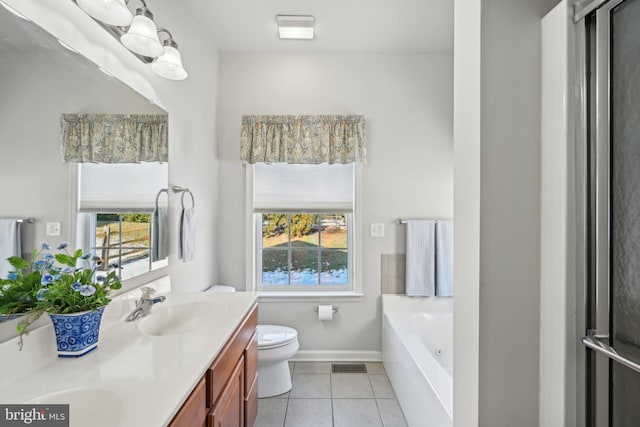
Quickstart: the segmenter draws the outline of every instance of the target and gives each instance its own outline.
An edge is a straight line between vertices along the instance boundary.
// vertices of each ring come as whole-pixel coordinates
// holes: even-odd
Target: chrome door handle
[[[599,340],[604,339],[608,339],[608,336],[589,335],[581,338],[581,342],[587,347],[635,371],[640,373],[640,363],[629,359],[621,355],[612,347]]]

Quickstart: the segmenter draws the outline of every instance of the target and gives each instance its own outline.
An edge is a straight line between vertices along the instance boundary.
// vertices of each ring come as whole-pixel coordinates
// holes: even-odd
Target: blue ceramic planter
[[[56,337],[58,353],[58,357],[79,357],[88,353],[97,348],[101,318],[105,308],[104,306],[94,311],[87,311],[78,313],[66,314],[49,314],[54,326]]]

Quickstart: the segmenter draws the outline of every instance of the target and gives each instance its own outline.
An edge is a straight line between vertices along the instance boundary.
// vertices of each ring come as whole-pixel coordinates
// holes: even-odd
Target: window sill
[[[319,291],[315,292],[311,291],[258,291],[257,293],[259,302],[316,302],[319,300],[342,301],[359,301],[364,297],[364,293],[355,292],[351,291],[347,292],[343,291]]]

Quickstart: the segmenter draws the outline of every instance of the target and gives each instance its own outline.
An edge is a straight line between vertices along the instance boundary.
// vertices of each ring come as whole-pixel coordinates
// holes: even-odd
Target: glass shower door
[[[595,142],[592,146],[594,155],[592,185],[592,193],[595,198],[592,227],[592,252],[594,285],[590,294],[591,314],[589,335],[582,340],[593,352],[588,376],[591,387],[590,401],[586,405],[591,408],[590,426],[635,427],[640,426],[640,0],[612,0],[602,5],[596,12],[594,40],[595,49],[591,72],[595,79],[590,102],[594,109],[591,122]]]

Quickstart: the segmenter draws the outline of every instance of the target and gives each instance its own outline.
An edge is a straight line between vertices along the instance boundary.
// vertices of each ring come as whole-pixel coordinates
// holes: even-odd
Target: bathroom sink
[[[210,317],[214,310],[211,303],[203,302],[191,302],[160,308],[154,307],[148,315],[140,320],[139,327],[140,332],[147,335],[154,336],[165,336],[181,334],[189,332],[198,329],[206,324],[206,319]]]
[[[37,404],[69,404],[69,418],[71,427],[81,427],[85,426],[100,427],[113,427],[121,424],[124,408],[124,404],[119,395],[111,391],[97,388],[77,388],[44,395],[32,400],[30,403]]]

